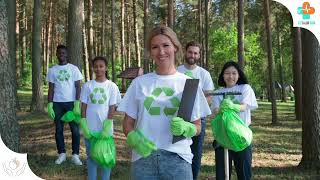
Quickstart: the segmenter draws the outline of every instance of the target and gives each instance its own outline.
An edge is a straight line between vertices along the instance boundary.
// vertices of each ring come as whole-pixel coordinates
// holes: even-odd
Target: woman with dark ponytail
[[[98,56],[93,59],[93,68],[95,75],[95,80],[88,81],[83,87],[81,93],[81,103],[82,101],[81,114],[82,116],[81,123],[87,123],[90,132],[94,133],[98,133],[102,132],[103,136],[112,136],[113,132],[112,118],[115,111],[117,105],[120,101],[121,98],[119,90],[116,84],[108,79],[107,66],[107,61],[105,57]],[[86,137],[85,141],[87,158],[88,180],[98,179],[100,177],[104,180],[109,180],[110,176],[111,168],[102,167],[96,162],[92,159],[90,152],[91,141],[89,141],[90,137]],[[111,124],[109,132],[104,133],[105,129],[104,128],[105,124]],[[97,170],[99,167],[101,170],[101,175],[102,176],[97,176]]]

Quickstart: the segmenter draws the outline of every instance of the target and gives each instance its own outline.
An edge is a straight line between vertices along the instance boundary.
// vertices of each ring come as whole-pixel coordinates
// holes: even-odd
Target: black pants
[[[55,137],[57,149],[59,154],[61,153],[65,153],[66,152],[65,148],[64,135],[64,123],[61,119],[62,116],[68,111],[72,111],[73,109],[74,103],[72,102],[55,102],[53,103],[53,107],[55,114],[55,128],[56,130]],[[80,135],[79,128],[78,124],[73,121],[69,123],[72,135],[72,154],[79,154],[80,139]]]
[[[251,164],[252,166],[252,144],[242,151],[238,152],[237,152],[230,150],[229,151],[229,176],[231,180],[232,165],[232,161],[234,162],[235,170],[236,168],[237,178],[239,180],[250,180],[252,175]],[[215,149],[215,153],[216,173],[216,179],[219,180],[223,180],[225,179],[224,160],[224,148],[220,146]]]

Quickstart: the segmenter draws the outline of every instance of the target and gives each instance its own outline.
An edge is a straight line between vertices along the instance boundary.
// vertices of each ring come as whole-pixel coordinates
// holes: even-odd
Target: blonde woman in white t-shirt
[[[104,124],[108,123],[107,121],[112,121],[113,115],[115,111],[117,105],[120,101],[121,98],[119,90],[116,84],[111,81],[107,79],[107,60],[103,57],[98,56],[93,59],[93,68],[96,78],[95,80],[91,80],[84,84],[81,93],[80,99],[82,103],[81,110],[82,119],[81,120],[81,124],[86,122],[91,133],[99,133],[103,131]],[[97,177],[100,177],[104,180],[109,180],[110,176],[111,168],[102,167],[92,159],[90,153],[91,141],[87,139],[87,136],[85,140],[87,159],[87,165],[88,179],[91,180],[101,179]],[[113,134],[113,127],[111,124],[111,129],[109,133],[104,135],[108,136]],[[101,169],[101,175],[98,175],[98,169]]]
[[[228,99],[223,100],[223,96],[214,96],[212,104],[213,114],[217,114],[220,110],[220,107],[226,108],[230,108],[238,112],[240,117],[248,127],[251,123],[251,110],[255,109],[258,107],[255,95],[253,90],[249,84],[245,75],[237,63],[233,61],[228,61],[224,66],[219,76],[218,85],[222,88],[215,91],[215,93],[234,92],[240,92],[242,95],[235,95],[232,100]],[[233,160],[237,174],[237,178],[243,180],[247,180],[251,179],[252,175],[251,169],[252,159],[252,144],[242,151],[236,152],[229,149],[229,166]],[[215,149],[216,176],[216,180],[225,180],[224,157],[224,149],[220,146],[216,146]],[[231,179],[231,168],[229,171],[229,176]]]
[[[191,165],[193,156],[191,152],[190,146],[192,142],[191,137],[199,134],[201,130],[201,122],[199,118],[212,114],[202,91],[199,86],[192,113],[191,122],[186,122],[182,118],[176,117],[185,83],[190,77],[178,72],[175,65],[178,57],[182,50],[181,45],[173,31],[168,27],[160,26],[150,30],[147,49],[151,57],[155,61],[156,67],[155,72],[150,73],[140,76],[133,80],[117,110],[125,112],[125,117],[123,123],[123,130],[127,138],[127,143],[132,149],[131,179],[136,180],[164,179],[187,180],[192,180],[192,174]],[[187,138],[172,144],[173,135],[174,135],[181,135]],[[202,107],[201,111],[199,107]]]

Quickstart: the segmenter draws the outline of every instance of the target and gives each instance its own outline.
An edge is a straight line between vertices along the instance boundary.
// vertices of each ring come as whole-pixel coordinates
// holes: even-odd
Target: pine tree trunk
[[[138,68],[139,67],[141,67],[141,60],[140,51],[139,34],[138,28],[137,15],[137,0],[133,0],[133,20],[134,24],[135,44],[135,52],[136,52],[135,56]]]
[[[295,107],[295,111],[296,119],[298,120],[302,120],[302,71],[301,73],[302,67],[302,56],[301,37],[301,28],[292,28],[293,44],[293,83],[294,91]]]
[[[279,24],[279,19],[277,15],[276,16],[276,22],[277,38],[278,53],[279,67],[279,73],[281,89],[281,98],[282,102],[286,102],[287,100],[285,88],[284,81],[283,66],[282,51],[282,47],[281,34]]]
[[[83,36],[83,53],[84,51],[83,58],[84,70],[85,82],[89,81],[90,80],[89,69],[88,55],[87,40],[85,23],[83,23],[82,38]],[[85,21],[84,10],[82,16],[83,22]]]
[[[32,40],[32,100],[30,108],[31,111],[39,112],[43,112],[44,110],[44,102],[43,93],[42,80],[42,76],[41,49],[40,45],[41,31],[41,0],[34,0],[33,19]]]
[[[19,152],[19,127],[16,116],[16,86],[15,81],[12,81],[16,76],[13,68],[12,67],[15,63],[14,58],[10,57],[9,36],[8,32],[11,33],[8,30],[9,22],[9,18],[7,12],[8,7],[5,0],[0,0],[0,83],[0,99],[1,97],[0,106],[0,131],[1,137],[5,145],[9,148],[14,151]]]
[[[47,74],[49,67],[50,58],[50,54],[52,53],[50,45],[51,45],[51,41],[52,21],[52,7],[53,5],[52,0],[49,0],[48,15],[46,26],[46,32],[45,39],[46,39],[45,43],[45,47],[46,51],[45,56],[44,58],[46,63],[44,65],[44,74]]]
[[[16,2],[16,21],[15,19],[16,26],[15,30],[16,34],[15,39],[16,50],[15,54],[16,66],[16,73],[17,85],[17,89],[20,85],[21,72],[20,57],[20,45],[19,41],[20,33],[20,9],[19,0],[15,0]],[[20,109],[20,107],[16,107],[19,109]],[[19,102],[18,100],[17,102]]]
[[[102,20],[101,25],[101,45],[102,49],[101,49],[103,57],[104,56],[106,55],[106,50],[105,52],[106,47],[105,42],[105,28],[106,16],[105,12],[106,14],[106,0],[102,0],[101,17],[102,15],[101,22]]]
[[[199,32],[198,37],[198,41],[201,45],[202,43],[203,30],[202,23],[202,0],[198,0],[198,34]],[[200,61],[200,66],[203,66],[204,57],[203,54],[204,54],[202,50],[201,52]]]
[[[124,22],[125,16],[124,18],[125,14],[125,0],[121,0],[121,31],[120,35],[121,43],[121,71],[123,72],[125,69],[125,65],[126,67],[125,62],[126,62],[125,57],[126,57],[125,54],[125,35]],[[123,91],[124,92],[126,87],[125,86],[125,80],[126,79],[122,78],[121,83],[121,91]]]
[[[238,20],[237,24],[238,36],[238,63],[243,70],[244,68],[244,34],[244,0],[238,0]]]
[[[16,59],[17,48],[16,45],[17,40],[16,27],[16,1],[8,1],[7,5],[8,9],[8,17],[9,22],[8,26],[9,32],[12,32],[11,36],[7,37],[9,38],[9,45],[10,55],[10,59],[14,61],[14,63],[12,63],[13,72],[18,72],[16,71],[17,67],[17,63],[15,62],[19,62],[19,59]],[[17,89],[18,85],[17,76],[16,74],[12,80],[14,81],[15,89]],[[16,98],[16,105],[17,109],[20,109],[20,105],[18,99],[19,98]],[[17,90],[16,92],[15,90],[15,97],[17,97]]]
[[[115,5],[115,0],[112,0],[111,17],[111,43],[112,43],[111,47],[112,61],[111,60],[112,64],[112,81],[115,82],[116,82],[116,78],[115,65],[115,11],[114,13]]]
[[[92,0],[88,0],[88,33],[89,31],[88,40],[88,52],[89,60],[88,58],[89,64],[89,71],[90,79],[94,78],[92,77],[93,73],[92,62],[94,52],[93,41],[93,28],[92,11]]]
[[[148,20],[149,12],[149,2],[148,0],[144,0],[144,73],[148,73],[150,71],[149,66],[149,58],[147,50],[148,42],[148,38],[149,24]]]
[[[209,26],[209,20],[208,16],[209,12],[209,7],[208,0],[205,0],[205,29],[204,27],[205,33],[205,46],[203,51],[205,55],[204,66],[207,70],[208,67],[209,57],[209,36],[208,32]]]
[[[303,84],[302,89],[302,93],[304,96],[302,102],[303,106],[302,135],[302,157],[301,161],[299,165],[305,168],[310,169],[320,169],[320,46],[318,41],[314,35],[310,31],[303,29],[302,32],[302,80]]]
[[[172,30],[174,26],[174,18],[173,14],[174,4],[174,0],[167,0],[167,8],[168,6],[167,10],[168,14],[167,12],[167,22],[168,28],[169,26]]]
[[[269,78],[270,94],[272,106],[272,124],[278,124],[277,116],[276,101],[274,81],[274,64],[272,48],[272,35],[271,31],[270,14],[270,9],[269,0],[264,0],[265,19],[265,26],[267,34],[267,38],[268,54],[268,69],[269,73],[268,74]]]
[[[127,51],[127,58],[126,67],[131,67],[131,37],[130,39],[131,35],[131,23],[130,14],[130,10],[129,6],[130,0],[126,0],[126,14],[127,14],[126,18],[127,26],[126,25],[127,29],[126,31],[127,33],[127,37],[126,35],[127,39],[126,41],[127,49],[126,47]]]
[[[82,46],[82,24],[83,4],[83,0],[69,0],[69,6],[68,23],[69,21],[68,28],[68,42],[67,40],[68,47],[69,61],[73,64],[77,66],[81,71],[82,67],[82,65],[83,59],[82,61],[83,55]]]

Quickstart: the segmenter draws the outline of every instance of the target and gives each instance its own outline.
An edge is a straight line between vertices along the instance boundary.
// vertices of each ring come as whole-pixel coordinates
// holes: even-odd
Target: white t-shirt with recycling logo
[[[116,105],[120,103],[121,97],[119,90],[116,84],[109,80],[102,82],[98,82],[95,80],[91,80],[84,84],[82,89],[80,98],[81,102],[87,104],[86,115],[89,131],[100,132],[103,128],[103,121],[107,119],[108,117],[109,106]],[[112,127],[112,134],[113,132],[113,125]]]
[[[179,106],[186,79],[190,79],[191,78],[177,71],[174,75],[158,75],[155,73],[150,73],[140,76],[133,80],[126,93],[117,110],[124,112],[129,116],[136,120],[135,123],[135,128],[140,129],[147,138],[156,144],[157,148],[176,153],[188,162],[192,163],[193,154],[191,152],[190,146],[192,142],[191,138],[187,138],[173,144],[172,143],[173,136],[170,130],[170,122],[172,118],[176,116]],[[198,89],[192,113],[191,122],[211,114],[211,112],[204,95],[199,86]],[[132,161],[136,161],[142,157],[133,150]]]
[[[222,88],[215,91],[215,93],[232,92],[239,92],[242,94],[240,95],[230,95],[233,102],[237,104],[246,104],[247,106],[246,110],[245,111],[241,111],[239,115],[245,124],[249,126],[251,123],[251,110],[256,109],[258,106],[254,92],[250,85],[246,84],[242,84],[240,85],[236,85],[230,88]],[[213,96],[212,110],[213,109],[219,108],[220,104],[223,99],[223,95],[219,95],[217,96]]]
[[[84,78],[83,77],[77,66],[69,63],[65,65],[55,65],[49,69],[48,74],[46,78],[46,81],[53,83],[54,83],[54,89],[53,102],[70,102],[75,101],[76,97],[76,94],[75,81],[81,80]]]
[[[197,67],[191,70],[187,69],[184,65],[181,65],[177,67],[177,70],[182,73],[183,73],[188,76],[195,79],[199,79],[199,83],[202,90],[205,91],[213,91],[214,89],[214,85],[211,76],[209,72],[203,68],[199,66],[195,66]]]

